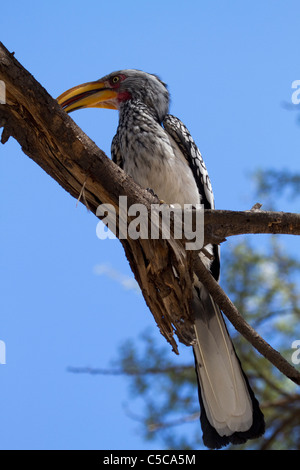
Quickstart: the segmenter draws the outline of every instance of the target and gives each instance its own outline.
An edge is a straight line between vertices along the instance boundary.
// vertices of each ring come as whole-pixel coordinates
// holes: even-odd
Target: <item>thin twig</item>
[[[81,201],[81,197],[83,199],[84,203],[84,204],[89,212],[90,212],[90,208],[87,201],[85,194],[85,188],[87,180],[87,178],[86,178],[83,184],[79,195],[76,203],[76,207],[79,205],[77,204]]]

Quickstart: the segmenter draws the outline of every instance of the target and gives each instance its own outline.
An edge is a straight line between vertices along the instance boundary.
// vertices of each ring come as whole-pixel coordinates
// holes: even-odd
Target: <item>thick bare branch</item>
[[[137,203],[143,204],[150,214],[152,203],[158,203],[157,199],[141,188],[119,168],[91,141],[29,72],[25,70],[10,52],[0,42],[0,80],[4,81],[6,88],[6,104],[0,104],[0,126],[4,127],[1,140],[4,144],[11,135],[19,142],[24,152],[40,166],[77,200],[79,196],[95,215],[99,203],[111,203],[118,214],[119,210],[119,196],[127,196],[128,206]],[[177,347],[174,332],[182,343],[189,344],[193,338],[193,320],[190,316],[189,300],[192,294],[191,283],[193,266],[184,246],[184,240],[175,240],[172,234],[168,240],[143,239],[133,240],[129,238],[121,241],[133,272],[149,307],[161,332],[177,353]],[[244,233],[275,233],[300,234],[300,214],[275,213],[259,211],[234,212],[230,211],[205,211],[204,226],[205,241],[219,243],[229,236]],[[217,300],[219,293],[216,286],[209,285],[211,294]],[[227,314],[225,300],[219,299]],[[247,336],[253,340],[254,331]]]
[[[21,64],[0,43],[0,79],[4,81],[6,86],[6,105],[0,105],[0,122],[4,129],[2,136],[2,142],[7,140],[8,136],[13,136],[20,144],[23,151],[39,165],[67,191],[77,199],[83,186],[85,199],[91,211],[95,214],[99,203],[112,204],[118,214],[119,195],[127,196],[128,207],[137,202],[144,205],[150,211],[151,202],[159,202],[149,192],[142,189],[118,167],[89,139],[59,105]],[[177,346],[174,336],[174,330],[179,339],[187,344],[191,341],[192,321],[189,315],[189,297],[191,293],[189,271],[186,266],[186,257],[183,245],[176,242],[171,236],[170,240],[121,240],[131,267],[161,332],[177,353]],[[179,283],[170,267],[173,262],[181,279]]]

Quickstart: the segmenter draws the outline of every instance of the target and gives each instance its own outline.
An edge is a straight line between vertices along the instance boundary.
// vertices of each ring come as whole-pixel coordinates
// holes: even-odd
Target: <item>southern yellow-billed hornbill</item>
[[[119,123],[117,132],[112,142],[112,160],[121,167],[143,188],[151,188],[160,199],[170,204],[203,204],[205,208],[214,208],[214,199],[208,174],[200,152],[186,127],[178,118],[168,114],[169,104],[169,94],[166,86],[157,76],[137,70],[123,70],[108,75],[97,81],[83,84],[68,90],[59,97],[58,101],[67,112],[88,107],[110,108],[119,110]],[[261,436],[264,431],[264,419],[256,399],[237,357],[219,308],[199,281],[195,276],[193,303],[192,307],[195,320],[193,345],[201,410],[201,420],[204,444],[210,448],[220,448],[230,443],[237,444],[244,443],[249,439]],[[202,261],[218,281],[219,275],[219,251],[217,246],[208,245],[205,250],[214,256],[208,257],[201,253]]]

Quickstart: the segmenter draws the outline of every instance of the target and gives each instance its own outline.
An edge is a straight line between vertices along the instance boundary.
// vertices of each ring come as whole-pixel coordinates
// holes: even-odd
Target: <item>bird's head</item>
[[[70,112],[79,109],[93,107],[115,109],[121,109],[123,103],[129,100],[137,100],[141,101],[155,112],[159,120],[162,121],[168,111],[169,103],[169,94],[166,85],[155,75],[136,70],[129,69],[112,73],[96,81],[82,84],[74,87],[61,94],[57,99],[59,104],[63,107],[66,112]]]

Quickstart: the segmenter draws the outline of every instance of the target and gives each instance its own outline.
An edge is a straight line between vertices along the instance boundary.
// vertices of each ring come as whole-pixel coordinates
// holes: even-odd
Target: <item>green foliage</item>
[[[274,199],[277,195],[286,196],[292,199],[299,196],[300,178],[300,174],[292,172],[286,169],[284,170],[260,170],[255,173],[254,177],[257,188],[258,196],[268,201],[274,201]]]

